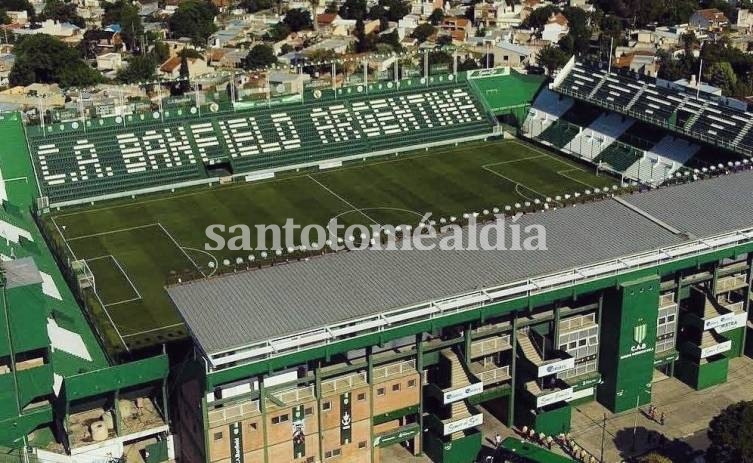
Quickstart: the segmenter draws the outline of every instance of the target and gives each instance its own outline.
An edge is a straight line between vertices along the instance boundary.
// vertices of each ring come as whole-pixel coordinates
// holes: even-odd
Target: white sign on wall
[[[570,400],[573,396],[573,388],[572,387],[565,389],[553,392],[553,393],[538,396],[536,400],[536,404],[537,408],[539,408],[555,403],[562,401]]]
[[[479,426],[483,423],[483,414],[477,414],[460,420],[449,423],[444,424],[443,435],[446,436],[454,433],[460,431],[470,428],[474,427]]]
[[[483,392],[483,382],[477,382],[468,386],[456,389],[450,391],[444,392],[443,397],[443,403],[446,405],[472,396],[477,395]]]
[[[538,371],[538,376],[539,378],[550,375],[559,373],[571,369],[575,367],[575,358],[568,358],[539,366]]]
[[[723,333],[738,328],[744,327],[747,321],[747,314],[743,312],[735,314],[733,313],[723,315],[709,319],[704,321],[704,330],[714,329],[718,333]]]
[[[729,351],[732,346],[732,342],[733,341],[729,340],[706,348],[701,349],[701,359],[706,358]]]

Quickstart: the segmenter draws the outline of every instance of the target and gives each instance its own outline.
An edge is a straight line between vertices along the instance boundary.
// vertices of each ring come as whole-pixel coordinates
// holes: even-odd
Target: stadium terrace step
[[[315,99],[295,104],[226,113],[173,116],[170,120],[150,117],[122,124],[106,123],[84,129],[78,122],[49,125],[43,133],[39,128],[30,128],[27,132],[41,187],[53,205],[148,189],[162,189],[206,179],[212,166],[228,163],[237,175],[264,169],[278,169],[315,165],[321,161],[401,149],[492,134],[495,121],[485,108],[480,96],[467,81],[448,79],[442,83],[377,93],[352,92],[336,100],[320,101]]]

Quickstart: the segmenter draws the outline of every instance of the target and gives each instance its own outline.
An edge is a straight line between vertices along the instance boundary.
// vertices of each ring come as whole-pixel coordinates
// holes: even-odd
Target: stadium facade
[[[381,448],[404,440],[413,452],[424,452],[435,461],[472,461],[482,444],[480,404],[510,425],[529,426],[548,436],[568,432],[573,405],[596,399],[616,413],[651,403],[652,382],[663,375],[676,376],[698,390],[726,382],[729,359],[750,352],[748,311],[753,244],[750,201],[733,199],[753,178],[752,171],[522,217],[523,224],[542,223],[550,233],[549,251],[543,253],[498,251],[474,255],[444,251],[346,253],[173,286],[167,291],[185,320],[196,346],[193,374],[187,374],[177,394],[181,416],[175,429],[189,461],[324,461],[341,455],[348,461],[380,461]]]
[[[347,252],[169,286],[166,291],[188,330],[189,357],[173,364],[159,347],[116,357],[109,351],[107,314],[91,299],[97,280],[82,263],[53,258],[60,246],[42,232],[37,220],[51,208],[66,207],[208,183],[251,181],[285,170],[329,166],[347,159],[486,138],[501,133],[496,117],[506,116],[522,125],[542,81],[502,69],[306,93],[290,105],[276,102],[242,111],[208,107],[25,127],[18,113],[0,115],[2,194],[3,309],[0,323],[0,446],[32,452],[40,460],[83,462],[122,456],[125,445],[148,449],[150,463],[174,456],[186,462],[268,462],[381,461],[384,447],[400,444],[437,462],[471,462],[481,447],[482,405],[509,425],[528,426],[550,436],[568,431],[574,404],[595,399],[617,413],[651,402],[651,382],[660,375],[676,376],[698,390],[726,381],[730,358],[753,353],[749,312],[753,261],[753,203],[740,192],[749,192],[753,173],[746,169],[700,181],[523,215],[520,224],[543,224],[549,233],[548,251],[441,252]],[[561,85],[574,64],[555,82]]]

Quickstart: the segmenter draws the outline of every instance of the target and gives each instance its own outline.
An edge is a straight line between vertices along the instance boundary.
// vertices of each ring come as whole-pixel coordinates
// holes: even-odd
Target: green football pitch
[[[86,260],[95,278],[96,293],[123,346],[137,348],[184,336],[185,332],[163,287],[183,275],[198,274],[211,275],[228,260],[249,259],[248,251],[205,251],[206,227],[213,224],[246,224],[252,229],[252,243],[256,244],[255,224],[284,224],[289,217],[298,225],[325,224],[335,216],[342,224],[416,224],[427,211],[434,219],[522,203],[616,184],[616,179],[603,174],[596,176],[591,168],[516,140],[498,141],[461,145],[349,163],[337,168],[285,173],[273,179],[183,190],[172,193],[101,203],[84,208],[68,209],[51,213],[46,218],[65,239],[73,258]]]

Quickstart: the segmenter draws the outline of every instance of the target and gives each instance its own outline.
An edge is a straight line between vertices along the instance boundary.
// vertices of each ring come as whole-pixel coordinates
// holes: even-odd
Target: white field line
[[[169,232],[161,223],[156,223],[162,230],[180,250],[202,275],[203,277],[207,276],[185,250],[174,238]]]
[[[353,210],[358,211],[362,215],[372,222],[378,225],[378,222],[371,217],[362,210],[358,208],[354,205],[317,180],[310,175],[307,177],[316,183],[331,194],[347,205]]]

